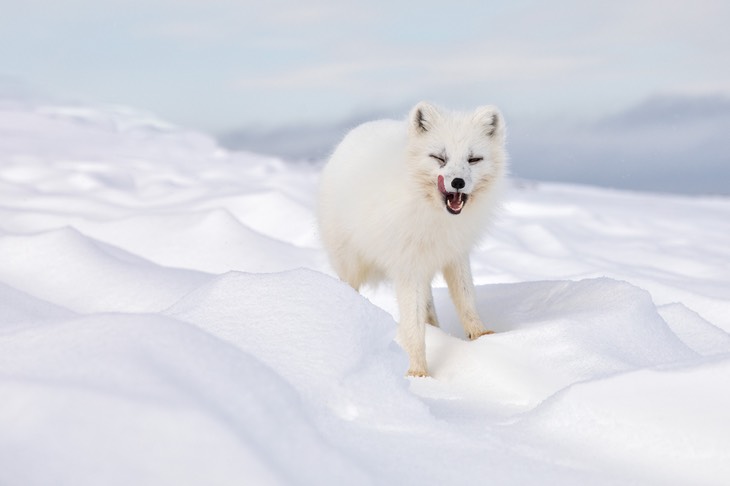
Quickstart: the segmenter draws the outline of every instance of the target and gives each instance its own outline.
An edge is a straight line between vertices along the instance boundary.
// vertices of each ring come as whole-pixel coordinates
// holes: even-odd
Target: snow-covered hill
[[[75,107],[5,102],[0,105],[0,485],[185,484],[502,484],[657,484],[725,485],[730,477],[730,200],[674,197],[545,184],[518,183],[510,193],[500,220],[473,259],[481,315],[497,334],[466,342],[441,281],[435,297],[443,328],[428,328],[427,345],[432,379],[405,379],[406,357],[394,341],[397,314],[391,288],[368,289],[362,297],[333,277],[319,244],[313,210],[318,175],[316,169],[250,154],[225,152],[205,136],[174,128],[145,114],[114,107]]]

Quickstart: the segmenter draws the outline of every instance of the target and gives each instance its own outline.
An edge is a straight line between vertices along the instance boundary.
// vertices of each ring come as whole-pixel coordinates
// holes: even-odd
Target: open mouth
[[[439,175],[438,178],[438,188],[444,198],[445,207],[450,214],[459,214],[468,200],[468,194],[458,192],[452,192],[446,191],[443,176]]]

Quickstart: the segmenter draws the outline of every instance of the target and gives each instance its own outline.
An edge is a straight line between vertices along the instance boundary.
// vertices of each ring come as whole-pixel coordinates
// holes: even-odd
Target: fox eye
[[[468,159],[468,163],[471,164],[475,164],[483,160],[483,157],[479,156],[473,156]]]
[[[442,155],[429,154],[429,158],[430,157],[438,161],[440,167],[444,167],[447,161],[446,157]]]

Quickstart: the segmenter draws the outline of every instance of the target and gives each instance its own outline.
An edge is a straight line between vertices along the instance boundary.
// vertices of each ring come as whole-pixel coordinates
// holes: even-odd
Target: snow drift
[[[0,111],[0,485],[69,484],[678,484],[718,485],[730,483],[730,390],[730,200],[627,193],[572,186],[523,184],[514,187],[493,232],[473,257],[480,314],[498,334],[466,342],[441,281],[436,281],[435,299],[443,328],[429,328],[426,341],[433,378],[406,380],[407,359],[394,341],[397,315],[391,288],[368,289],[362,297],[332,276],[318,242],[313,210],[318,170],[252,154],[224,152],[207,137],[175,128],[144,114],[113,107],[59,107],[5,102]]]

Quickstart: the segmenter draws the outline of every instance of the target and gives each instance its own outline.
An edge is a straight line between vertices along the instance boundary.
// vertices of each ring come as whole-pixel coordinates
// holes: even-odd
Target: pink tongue
[[[447,198],[448,203],[452,208],[453,209],[457,209],[460,205],[461,198],[459,194],[457,193],[452,193],[453,195],[450,194],[450,197]]]
[[[441,175],[439,175],[438,178],[438,188],[442,193],[446,193],[447,192],[445,188],[444,181],[444,177]]]

